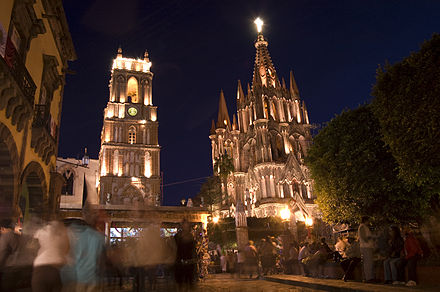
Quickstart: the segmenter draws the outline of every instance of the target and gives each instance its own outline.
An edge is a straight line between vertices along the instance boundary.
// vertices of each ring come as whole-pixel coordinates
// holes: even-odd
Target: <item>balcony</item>
[[[58,128],[56,124],[50,114],[49,107],[46,105],[35,105],[34,113],[34,117],[32,125],[31,146],[35,151],[42,159],[47,165],[50,160],[51,156],[56,155],[57,146],[57,142]]]
[[[11,119],[12,124],[16,126],[18,131],[21,131],[24,127],[26,123],[32,116],[32,107],[34,102],[36,86],[25,66],[14,49],[12,48],[8,48],[8,42],[6,50],[5,59],[0,56],[0,110],[6,108],[6,117]]]

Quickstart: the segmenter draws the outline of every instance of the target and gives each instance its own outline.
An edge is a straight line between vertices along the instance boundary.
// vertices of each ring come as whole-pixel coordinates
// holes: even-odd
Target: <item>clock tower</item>
[[[109,91],[109,100],[104,111],[104,118],[101,139],[98,192],[101,204],[141,206],[145,205],[150,206],[159,205],[160,199],[160,147],[158,143],[158,132],[157,107],[152,105],[152,80],[153,74],[150,70],[151,64],[146,51],[143,59],[135,59],[123,57],[121,48],[119,48],[117,56],[113,61]]]

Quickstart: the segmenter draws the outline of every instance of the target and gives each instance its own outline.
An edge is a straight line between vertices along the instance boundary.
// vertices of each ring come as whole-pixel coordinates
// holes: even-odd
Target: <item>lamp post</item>
[[[305,224],[307,228],[308,232],[307,238],[310,239],[311,235],[311,228],[313,225],[313,219],[310,217],[306,217],[305,220]]]

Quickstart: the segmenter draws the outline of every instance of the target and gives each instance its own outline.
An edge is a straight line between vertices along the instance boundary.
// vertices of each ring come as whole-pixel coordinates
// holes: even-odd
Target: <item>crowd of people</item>
[[[136,238],[129,238],[122,244],[112,246],[106,245],[105,235],[96,228],[98,216],[92,212],[85,214],[83,220],[75,219],[61,221],[51,220],[44,223],[39,219],[30,219],[22,231],[12,220],[1,220],[0,251],[0,291],[12,292],[22,288],[31,287],[33,291],[101,291],[106,284],[122,286],[130,281],[134,291],[155,290],[157,276],[161,275],[170,286],[170,291],[191,291],[196,281],[206,279],[209,273],[220,272],[228,272],[238,277],[259,278],[272,274],[283,273],[325,278],[328,277],[326,267],[338,265],[343,269],[343,281],[354,280],[356,268],[362,268],[364,281],[372,283],[377,283],[375,267],[379,261],[383,267],[385,284],[405,284],[409,286],[417,285],[417,262],[423,255],[419,242],[409,227],[404,228],[402,237],[401,229],[396,226],[391,226],[388,232],[376,233],[371,231],[368,217],[362,218],[357,234],[339,237],[335,245],[329,245],[324,237],[316,241],[309,238],[300,244],[294,241],[268,236],[255,243],[251,241],[235,249],[223,249],[220,245],[210,249],[207,232],[200,227],[194,229],[189,222],[183,221],[175,237],[161,237],[160,225],[151,223],[144,226]],[[409,272],[406,280],[405,267]]]

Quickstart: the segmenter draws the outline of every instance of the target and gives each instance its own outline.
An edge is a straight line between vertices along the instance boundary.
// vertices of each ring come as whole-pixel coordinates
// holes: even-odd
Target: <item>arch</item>
[[[34,161],[32,161],[27,165],[22,174],[21,179],[21,183],[22,187],[19,202],[19,206],[23,215],[26,221],[29,215],[33,214],[41,217],[42,216],[47,214],[49,210],[47,208],[48,204],[47,191],[47,185],[45,175],[43,170],[40,164]]]
[[[145,196],[145,192],[144,192],[136,186],[132,184],[126,184],[125,186],[118,191],[118,195],[115,199],[117,200],[116,204],[124,204],[124,205],[133,203],[138,202],[143,202]]]
[[[138,85],[138,80],[136,79],[137,78],[133,76],[129,78],[127,84],[127,99],[130,103],[130,98],[132,103],[138,103],[139,101],[139,97],[138,90],[139,86]]]
[[[0,185],[0,216],[9,216],[14,215],[16,200],[18,192],[19,164],[19,159],[16,145],[12,135],[7,126],[0,122],[0,178],[1,176]]]
[[[136,130],[135,126],[131,126],[129,127],[128,136],[128,143],[131,144],[135,144],[136,142]]]
[[[62,171],[62,175],[65,181],[64,182],[61,191],[61,195],[65,195],[72,196],[74,195],[74,183],[76,176],[76,174],[73,168],[69,166],[69,167],[64,168]]]

